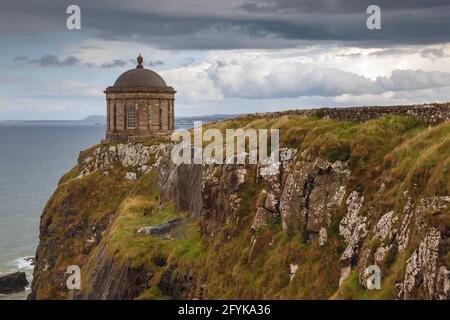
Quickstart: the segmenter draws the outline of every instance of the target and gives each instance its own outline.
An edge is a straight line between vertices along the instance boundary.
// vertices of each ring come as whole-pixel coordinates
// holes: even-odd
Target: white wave
[[[14,262],[18,270],[23,271],[32,271],[34,268],[34,257],[24,257],[16,259],[15,258]]]

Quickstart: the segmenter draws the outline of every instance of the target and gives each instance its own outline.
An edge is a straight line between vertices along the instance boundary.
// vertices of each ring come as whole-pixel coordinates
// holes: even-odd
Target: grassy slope
[[[169,264],[178,263],[178,273],[192,268],[205,285],[204,298],[282,298],[305,299],[350,298],[394,298],[394,283],[401,278],[409,252],[390,261],[383,269],[385,276],[382,291],[367,293],[357,282],[357,276],[354,272],[339,291],[336,283],[339,278],[338,260],[345,246],[338,234],[339,213],[334,219],[327,246],[320,247],[315,243],[303,243],[301,234],[290,238],[282,231],[280,223],[276,221],[263,230],[257,231],[258,244],[249,260],[251,236],[250,227],[254,215],[256,195],[260,188],[254,180],[255,172],[250,169],[250,177],[243,189],[239,225],[225,225],[222,231],[213,238],[201,237],[197,221],[191,221],[178,232],[184,236],[177,240],[170,241],[149,237],[138,236],[135,232],[138,227],[158,223],[186,213],[176,212],[169,203],[158,208],[158,191],[155,186],[155,175],[150,173],[134,184],[123,182],[121,168],[106,178],[96,174],[80,180],[71,180],[78,168],[74,168],[66,177],[49,203],[47,217],[57,218],[53,203],[65,192],[72,193],[79,201],[80,219],[101,219],[108,212],[115,212],[115,219],[102,241],[108,243],[111,253],[123,259],[131,260],[134,266],[141,266],[155,274],[149,282],[149,288],[138,298],[166,298],[156,286],[165,267],[159,267],[153,261],[158,257],[164,257]],[[450,184],[449,174],[450,168],[450,122],[429,128],[415,119],[398,117],[385,117],[360,124],[316,118],[301,118],[297,116],[286,116],[274,119],[258,119],[250,117],[216,123],[214,127],[221,129],[233,127],[256,128],[279,128],[282,146],[294,147],[301,151],[307,148],[331,160],[349,160],[353,178],[351,185],[355,188],[359,186],[363,187],[366,200],[363,211],[374,205],[382,214],[393,208],[401,208],[404,204],[403,191],[409,190],[414,197],[439,194],[449,194]],[[429,216],[430,223],[438,225],[449,224],[449,212],[437,217]],[[299,269],[291,282],[288,270],[290,263],[299,264]],[[84,258],[79,258],[85,272],[91,270],[94,262]],[[70,256],[79,254],[77,240],[73,240],[74,249],[66,252]],[[384,182],[388,192],[381,197],[378,192],[380,185]]]

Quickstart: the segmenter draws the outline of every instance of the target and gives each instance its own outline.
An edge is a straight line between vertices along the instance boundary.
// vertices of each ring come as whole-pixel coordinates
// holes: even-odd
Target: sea
[[[46,203],[54,191],[61,176],[72,168],[76,163],[80,151],[100,142],[105,136],[105,125],[99,122],[79,121],[0,121],[0,276],[17,271],[25,272],[30,283],[32,279],[33,265],[33,260],[39,237],[39,226],[40,216]],[[175,128],[192,128],[195,121],[202,121],[206,123],[231,117],[233,115],[216,115],[203,117],[181,118],[176,119]],[[30,292],[29,286],[24,292],[10,295],[0,295],[0,299],[25,299]]]

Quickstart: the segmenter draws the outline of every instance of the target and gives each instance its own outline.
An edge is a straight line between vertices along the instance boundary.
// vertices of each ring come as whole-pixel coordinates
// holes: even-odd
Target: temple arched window
[[[136,114],[136,110],[133,108],[129,108],[131,109],[127,109],[127,114],[126,112],[127,118],[127,129],[135,129],[136,127],[137,119]]]

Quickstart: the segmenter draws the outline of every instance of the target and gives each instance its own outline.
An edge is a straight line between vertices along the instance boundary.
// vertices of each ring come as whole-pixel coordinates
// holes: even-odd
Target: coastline
[[[16,293],[10,294],[0,294],[0,300],[26,300],[28,295],[31,291],[31,284],[33,276],[34,264],[34,257],[28,256],[18,258],[10,262],[12,264],[16,266],[8,269],[6,269],[5,266],[0,266],[0,276],[10,274],[18,271],[25,272],[27,280],[28,280],[29,284],[24,291]]]

